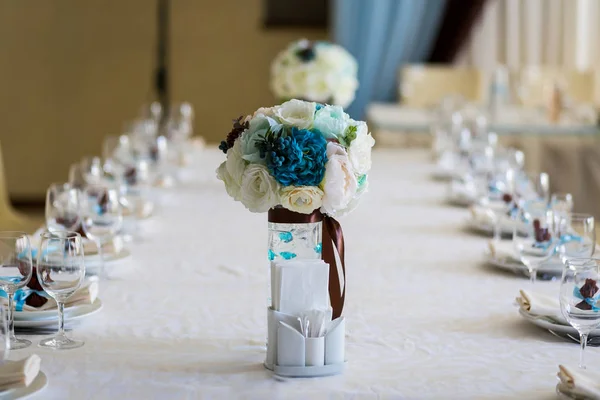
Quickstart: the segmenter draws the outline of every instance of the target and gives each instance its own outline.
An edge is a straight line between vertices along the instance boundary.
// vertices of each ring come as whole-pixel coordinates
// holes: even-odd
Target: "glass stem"
[[[64,323],[64,302],[60,301],[57,301],[58,308],[59,314],[59,330],[58,335],[61,336],[65,336]]]
[[[584,355],[587,343],[588,335],[588,333],[580,333],[580,342],[581,346],[580,355],[579,367],[582,369],[586,369],[584,358]]]
[[[104,257],[103,245],[102,241],[98,241],[97,244],[99,257],[100,259],[100,277],[102,278],[106,278],[105,266]]]
[[[16,337],[14,331],[14,293],[8,293],[8,307],[7,312],[8,328],[10,340],[10,342],[16,341]]]
[[[537,276],[537,265],[532,265],[530,268],[530,283],[533,287],[535,285]]]

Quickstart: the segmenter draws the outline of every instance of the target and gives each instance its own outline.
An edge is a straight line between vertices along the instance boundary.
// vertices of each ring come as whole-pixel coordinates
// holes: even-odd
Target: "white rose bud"
[[[356,137],[350,144],[348,151],[349,158],[356,173],[356,174],[361,175],[366,174],[371,168],[372,163],[371,156],[371,148],[374,146],[375,142],[371,134],[367,134],[367,128],[366,123],[362,122],[357,125]]]
[[[322,183],[321,183],[324,193],[322,210],[327,214],[333,216],[340,210],[345,209],[356,194],[358,184],[351,163],[345,150],[340,146],[332,142],[328,142],[327,147],[328,162],[326,163],[325,175]]]

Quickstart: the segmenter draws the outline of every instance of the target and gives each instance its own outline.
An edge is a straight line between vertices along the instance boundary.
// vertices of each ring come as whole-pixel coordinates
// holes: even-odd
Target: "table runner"
[[[558,363],[576,364],[579,347],[562,341],[522,321],[513,302],[520,288],[528,286],[527,280],[488,269],[480,264],[486,243],[484,238],[463,231],[463,223],[468,211],[443,205],[446,185],[428,179],[432,168],[427,151],[374,150],[370,190],[360,208],[340,221],[345,231],[348,282],[345,311],[347,321],[347,371],[339,377],[279,381],[263,368],[265,338],[268,264],[266,254],[267,225],[266,214],[252,214],[228,197],[213,171],[224,156],[216,150],[205,151],[192,170],[186,171],[185,183],[162,197],[157,215],[143,224],[145,242],[131,245],[133,257],[114,269],[113,280],[101,282],[102,312],[81,322],[70,334],[86,341],[84,348],[54,353],[34,347],[13,352],[11,358],[20,358],[34,352],[42,356],[42,368],[49,378],[49,386],[33,398],[46,399],[83,398],[90,399],[121,398],[159,399],[212,398],[309,399],[328,398],[458,398],[462,399],[553,398]],[[589,369],[600,369],[599,349],[588,348]],[[558,282],[540,282],[537,289],[550,293],[558,292]]]

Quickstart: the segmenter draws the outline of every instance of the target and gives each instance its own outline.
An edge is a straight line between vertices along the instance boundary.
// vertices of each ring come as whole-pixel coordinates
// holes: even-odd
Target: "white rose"
[[[324,192],[322,211],[327,214],[333,216],[339,211],[345,209],[356,194],[358,184],[346,151],[340,146],[330,141],[327,145],[327,151],[328,161],[325,168],[325,175],[321,185]]]
[[[303,129],[310,128],[313,123],[316,106],[315,102],[310,102],[293,99],[282,104],[277,111],[277,115],[281,121],[283,123],[290,126],[294,126]]]
[[[344,132],[348,126],[348,118],[341,106],[328,106],[323,107],[316,112],[315,116],[314,127],[327,139],[337,139],[344,136]]]
[[[363,194],[367,192],[369,184],[367,179],[363,184],[359,186],[359,187],[355,195],[345,209],[339,211],[337,215],[338,217],[342,217],[348,214],[356,209],[360,202]]]
[[[272,117],[274,116],[276,111],[276,107],[261,107],[253,114],[253,118],[254,118],[258,115],[261,114],[266,117]]]
[[[242,176],[246,168],[246,162],[242,157],[243,155],[241,149],[241,142],[239,138],[234,142],[234,146],[227,151],[227,157],[225,166],[227,171],[230,175],[233,182],[240,186],[242,181]]]
[[[280,194],[282,206],[292,211],[305,214],[309,214],[321,207],[324,194],[322,190],[314,186],[289,186],[284,188],[283,188]]]
[[[239,184],[235,182],[231,176],[228,172],[226,168],[226,161],[220,165],[216,171],[218,179],[224,182],[227,193],[235,200],[237,201],[241,200],[241,188]]]
[[[357,175],[362,175],[366,173],[370,170],[372,164],[371,155],[371,149],[375,143],[375,141],[370,134],[366,134],[368,129],[364,122],[360,122],[357,126],[356,137],[350,144],[348,151],[349,158]]]
[[[244,172],[242,180],[241,191],[241,202],[252,212],[266,212],[271,208],[279,204],[279,192],[280,186],[270,174],[268,170],[265,166],[258,164],[250,164]]]

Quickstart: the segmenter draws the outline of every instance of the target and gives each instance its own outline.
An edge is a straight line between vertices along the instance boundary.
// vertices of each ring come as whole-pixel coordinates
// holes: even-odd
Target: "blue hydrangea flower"
[[[274,178],[284,186],[318,186],[323,179],[327,160],[326,150],[327,142],[320,133],[305,129],[294,128],[274,138],[272,142],[268,143],[262,154],[267,160],[267,167]]]

